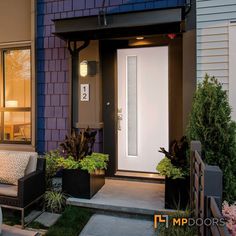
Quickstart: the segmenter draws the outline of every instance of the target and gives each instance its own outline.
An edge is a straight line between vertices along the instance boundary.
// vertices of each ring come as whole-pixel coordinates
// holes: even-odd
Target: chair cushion
[[[38,154],[36,152],[32,152],[16,151],[9,151],[9,153],[18,153],[19,155],[23,154],[24,155],[29,155],[29,161],[27,166],[25,170],[25,175],[27,175],[35,171],[36,171],[37,165],[37,160]]]
[[[18,183],[18,179],[24,177],[26,168],[28,164],[29,160],[29,155],[25,153],[15,152],[16,153],[10,152],[9,151],[8,155],[0,155],[0,183],[6,184],[10,184],[17,185]]]
[[[30,157],[29,160],[28,164],[25,171],[25,175],[27,175],[31,173],[36,171],[37,166],[37,162],[38,154],[35,152],[29,152]]]
[[[2,184],[0,184],[0,196],[6,196],[17,197],[18,193],[17,194],[18,190],[18,187],[14,185]]]
[[[37,165],[37,159],[38,155],[37,152],[32,152],[16,151],[4,150],[0,150],[0,156],[3,155],[7,154],[8,155],[10,153],[17,153],[21,154],[19,153],[28,154],[30,156],[28,164],[25,171],[25,175],[27,175],[35,171],[36,171]]]

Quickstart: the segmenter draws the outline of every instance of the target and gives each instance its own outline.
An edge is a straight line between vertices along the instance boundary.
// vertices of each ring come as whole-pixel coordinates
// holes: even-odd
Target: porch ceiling
[[[99,39],[104,39],[122,37],[126,37],[138,35],[149,35],[161,33],[179,33],[181,28],[180,24],[182,20],[182,8],[175,8],[174,9],[154,10],[150,11],[125,13],[113,14],[106,15],[107,22],[107,26],[100,25],[98,16],[93,16],[73,18],[62,19],[54,20],[55,26],[55,30],[54,34],[65,40],[76,40]]]

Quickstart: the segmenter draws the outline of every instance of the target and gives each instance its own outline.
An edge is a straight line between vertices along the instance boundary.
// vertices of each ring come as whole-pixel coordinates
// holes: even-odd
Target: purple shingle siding
[[[86,3],[86,8],[93,8],[91,9],[95,8],[95,1],[93,0],[89,0],[85,1]]]
[[[55,115],[55,108],[50,106],[46,106],[42,108],[44,108],[44,111],[43,118],[52,117],[56,116]]]
[[[58,118],[57,121],[57,129],[60,130],[65,130],[66,128],[66,122],[65,118]]]
[[[55,107],[55,116],[58,117],[63,117],[63,109],[60,105],[59,107]]]
[[[52,95],[51,98],[51,106],[56,107],[54,106],[59,106],[60,104],[60,95]]]
[[[48,141],[47,144],[47,149],[50,150],[54,150],[58,148],[58,142],[56,141],[52,142],[54,141]]]
[[[48,129],[55,130],[56,128],[56,118],[48,118],[46,123],[47,125],[46,129],[47,128]]]
[[[59,130],[52,130],[52,139],[50,140],[54,141],[58,141],[59,139],[59,132],[60,134]]]
[[[53,19],[77,17],[93,15],[97,15],[101,9],[103,0],[37,0],[37,152],[42,153],[57,148],[59,143],[63,140],[68,131],[69,123],[69,72],[69,58],[70,56],[66,47],[66,43],[53,35],[54,27]],[[186,0],[105,0],[105,7],[108,13],[136,11],[142,11],[157,8],[183,6]],[[102,151],[103,131],[99,131],[95,147],[96,151]]]
[[[84,10],[86,8],[85,1],[86,0],[76,1],[78,0],[73,0],[73,9],[76,10]]]

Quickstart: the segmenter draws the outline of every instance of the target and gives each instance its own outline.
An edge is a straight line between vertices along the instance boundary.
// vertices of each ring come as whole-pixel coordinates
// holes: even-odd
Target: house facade
[[[36,89],[36,65],[35,61],[36,53],[35,23],[36,13],[36,3],[30,0],[16,1],[1,1],[0,4],[0,79],[0,106],[1,114],[0,135],[1,149],[8,149],[14,148],[18,150],[22,149],[32,151],[36,145],[36,141],[35,137],[36,131],[36,117],[37,111],[36,100],[37,94]]]
[[[196,84],[196,62],[195,1],[175,0],[155,0],[149,1],[141,0],[60,0],[23,0],[12,20],[12,28],[7,30],[8,20],[8,15],[0,14],[0,20],[1,82],[1,149],[5,148],[21,150],[35,150],[40,153],[55,149],[73,129],[84,129],[88,127],[97,130],[95,151],[104,152],[110,154],[110,159],[107,175],[112,176],[118,172],[147,173],[152,174],[155,170],[156,165],[162,157],[158,152],[160,146],[168,148],[170,142],[181,137],[184,133],[191,104],[192,97]],[[0,13],[10,11],[12,5],[19,4],[17,0],[1,1]],[[9,31],[9,37],[4,35]]]
[[[222,84],[224,89],[229,92],[229,101],[232,108],[232,118],[236,121],[236,83],[235,77],[236,73],[235,69],[236,53],[236,7],[236,2],[232,0],[221,1],[213,0],[204,1],[196,0],[196,7],[197,49],[197,79],[199,80],[204,77],[205,73],[215,76]]]

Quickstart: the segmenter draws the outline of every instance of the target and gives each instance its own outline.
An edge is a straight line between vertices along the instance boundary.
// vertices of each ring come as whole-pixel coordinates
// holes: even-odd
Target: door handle
[[[123,118],[122,115],[122,109],[120,109],[122,108],[118,109],[117,118],[117,128],[120,132],[121,130],[121,122]]]

